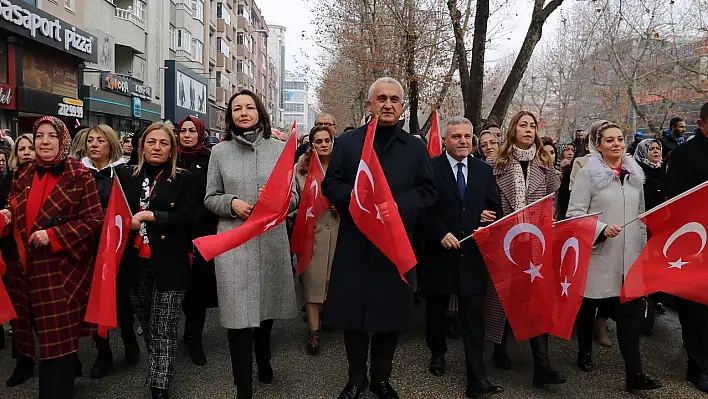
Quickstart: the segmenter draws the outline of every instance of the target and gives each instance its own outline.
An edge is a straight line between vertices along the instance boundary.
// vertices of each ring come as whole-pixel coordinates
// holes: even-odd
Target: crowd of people
[[[661,138],[642,138],[628,151],[620,125],[604,120],[594,123],[588,132],[577,130],[573,141],[562,146],[540,134],[537,117],[526,110],[513,115],[504,134],[498,125],[487,125],[478,135],[465,117],[453,117],[444,122],[442,155],[430,159],[424,140],[401,129],[405,94],[400,82],[386,77],[373,82],[368,93],[368,109],[377,122],[373,145],[407,233],[419,265],[402,280],[395,265],[363,234],[348,212],[368,126],[346,128],[340,135],[333,115],[320,114],[297,150],[289,212],[296,212],[311,164],[316,161],[323,170],[322,193],[332,206],[316,218],[312,259],[303,273],[295,277],[289,243],[293,218],[208,262],[192,245],[192,239],[239,228],[249,217],[286,144],[272,135],[269,116],[259,97],[245,88],[230,97],[223,141],[207,134],[203,121],[189,116],[176,125],[159,121],[138,134],[119,139],[113,128],[102,124],[80,130],[72,141],[65,123],[54,117],[39,118],[32,133],[0,141],[0,197],[3,219],[2,255],[8,267],[4,280],[18,318],[12,321],[12,353],[16,366],[6,385],[12,387],[23,383],[34,375],[35,359],[39,359],[39,398],[73,398],[74,379],[83,373],[77,353],[80,337],[93,336],[97,357],[90,371],[91,378],[103,378],[113,370],[113,353],[108,339],[97,334],[96,326],[84,321],[103,218],[117,178],[133,215],[129,242],[121,259],[116,286],[118,325],[128,365],[142,361],[138,335],[145,340],[147,367],[146,384],[153,398],[168,398],[174,372],[180,315],[185,314],[184,340],[194,365],[208,364],[202,341],[207,309],[218,307],[219,322],[226,330],[237,398],[253,398],[253,351],[259,381],[267,385],[274,380],[270,341],[274,320],[297,316],[295,278],[300,280],[308,330],[304,348],[313,357],[320,352],[320,328],[342,330],[349,373],[340,399],[356,399],[368,388],[379,398],[399,398],[390,380],[399,333],[411,329],[417,296],[425,299],[426,342],[430,352],[429,372],[436,377],[446,373],[447,336],[460,336],[463,342],[467,371],[466,398],[504,391],[489,379],[482,356],[486,339],[494,343],[493,366],[502,370],[514,367],[505,347],[512,330],[475,240],[462,240],[476,230],[553,193],[555,220],[600,212],[583,301],[576,320],[579,370],[593,372],[592,345],[613,346],[607,333],[609,317],[617,322],[617,340],[626,369],[626,391],[661,389],[661,382],[644,374],[638,336],[654,332],[646,319],[649,311],[665,312],[661,294],[620,304],[621,283],[651,234],[642,223],[626,223],[649,209],[708,180],[705,157],[708,152],[708,133],[696,132],[692,140],[681,140],[686,123],[676,117]],[[687,379],[699,390],[708,393],[708,306],[678,298],[677,303],[688,359]],[[566,383],[565,375],[551,365],[548,334],[529,339],[534,362],[534,387]],[[698,126],[708,132],[708,102],[701,109]],[[388,218],[384,203],[378,210]]]

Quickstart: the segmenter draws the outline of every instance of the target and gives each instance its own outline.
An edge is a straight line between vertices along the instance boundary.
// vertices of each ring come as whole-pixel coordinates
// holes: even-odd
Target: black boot
[[[581,371],[588,372],[592,372],[594,368],[594,366],[591,353],[580,353],[578,354],[577,365]]]
[[[273,380],[273,369],[270,361],[271,357],[270,342],[270,333],[273,324],[273,320],[261,321],[261,326],[255,329],[254,334],[254,341],[256,361],[258,369],[258,376],[260,381],[265,384],[270,384]]]
[[[494,366],[498,369],[508,370],[512,368],[511,361],[509,357],[506,349],[506,345],[502,344],[494,344],[493,360]]]
[[[152,398],[155,399],[169,399],[169,390],[165,389],[157,388],[153,388],[151,389],[152,393]]]
[[[190,335],[192,336],[186,337],[186,341],[191,359],[194,364],[199,366],[203,366],[207,364],[207,359],[203,348],[202,339],[201,335]]]
[[[562,384],[566,382],[565,376],[561,373],[553,369],[550,365],[550,361],[548,355],[548,335],[545,334],[540,336],[532,338],[530,342],[535,365],[535,368],[533,380],[533,386],[537,388],[542,388],[546,385]]]
[[[229,329],[227,333],[229,345],[231,363],[234,380],[234,384],[237,388],[237,399],[251,399],[253,395],[252,366],[252,335],[250,329]]]
[[[135,333],[131,330],[129,334],[122,335],[125,352],[126,363],[129,365],[134,365],[139,363],[140,359],[140,348]]]
[[[650,378],[642,373],[640,373],[633,376],[627,376],[626,383],[626,392],[633,393],[637,391],[648,390],[653,390],[661,388],[662,386],[661,382]]]
[[[19,385],[23,383],[28,379],[33,376],[34,370],[34,360],[31,358],[23,356],[18,356],[15,368],[11,377],[7,380],[6,385],[9,387],[13,387]]]
[[[96,335],[94,338],[98,352],[97,357],[90,371],[90,377],[93,379],[99,379],[108,375],[113,370],[113,358],[112,353],[108,339]]]

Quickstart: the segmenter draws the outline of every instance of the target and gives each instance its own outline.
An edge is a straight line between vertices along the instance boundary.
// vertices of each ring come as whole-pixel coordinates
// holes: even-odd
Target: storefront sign
[[[65,56],[60,53],[52,51],[40,51],[37,46],[31,47],[27,46],[23,51],[22,67],[23,81],[23,87],[31,88],[37,90],[56,94],[61,96],[74,98],[78,96],[78,74],[77,65],[72,62],[70,58]]]
[[[58,103],[58,108],[57,115],[62,116],[75,118],[79,119],[83,118],[84,113],[83,106],[83,101],[69,98],[64,98],[62,103]]]
[[[110,91],[123,95],[133,97],[138,97],[147,100],[152,100],[152,91],[151,87],[139,84],[125,77],[114,74],[113,73],[103,72],[101,75],[101,88]]]
[[[97,56],[93,43],[95,38],[86,32],[75,27],[70,24],[19,0],[0,0],[0,28],[6,29],[15,33],[61,50],[96,64]]]
[[[208,102],[207,100],[208,80],[203,76],[193,71],[186,66],[174,60],[166,60],[165,65],[166,69],[165,73],[164,90],[164,119],[170,120],[176,123],[187,116],[194,116],[205,122],[206,128],[209,128],[209,117],[207,107]]]
[[[132,106],[133,116],[136,118],[141,118],[142,116],[142,104],[141,99],[137,97],[133,97]]]
[[[8,85],[2,84],[0,82],[0,109],[15,109],[16,107],[14,88]]]

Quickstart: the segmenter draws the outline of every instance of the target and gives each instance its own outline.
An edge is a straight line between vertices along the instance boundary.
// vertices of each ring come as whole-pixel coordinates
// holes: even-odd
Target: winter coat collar
[[[597,189],[603,189],[613,182],[616,177],[615,172],[610,169],[600,156],[596,155],[591,155],[586,166],[590,177],[592,185]],[[637,162],[629,154],[624,154],[622,160],[623,167],[627,173],[626,178],[629,184],[640,189],[644,184],[645,180],[645,176],[643,171]]]
[[[90,169],[91,170],[96,172],[100,172],[99,171],[93,164],[93,163],[89,157],[84,157],[81,161],[83,165]],[[104,171],[109,169],[111,170],[117,166],[121,165],[126,163],[125,159],[121,158],[116,161],[104,167]]]

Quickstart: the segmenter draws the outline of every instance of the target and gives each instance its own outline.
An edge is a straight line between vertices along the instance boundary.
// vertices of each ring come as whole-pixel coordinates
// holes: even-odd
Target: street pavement
[[[487,346],[486,358],[490,380],[507,390],[494,398],[630,398],[635,396],[624,393],[624,376],[623,363],[615,340],[614,325],[611,321],[614,348],[595,347],[594,357],[596,369],[593,373],[582,373],[575,365],[577,347],[575,343],[551,338],[551,359],[556,368],[566,373],[569,383],[545,390],[534,389],[531,385],[533,366],[529,343],[509,342],[509,350],[514,369],[507,371],[495,370],[491,364],[491,345]],[[254,368],[255,398],[336,398],[346,381],[347,366],[341,332],[322,333],[322,353],[317,358],[307,355],[304,348],[307,327],[300,314],[297,319],[276,321],[272,335],[272,362],[275,372],[275,381],[269,386],[257,381]],[[391,382],[402,398],[463,398],[465,387],[464,355],[461,340],[450,340],[447,358],[447,373],[440,378],[428,374],[429,353],[424,341],[424,305],[420,304],[417,309],[415,328],[400,338]],[[205,367],[194,366],[190,361],[184,343],[180,341],[171,396],[175,398],[235,398],[236,390],[232,379],[226,331],[218,325],[216,309],[211,309],[208,315],[204,344],[209,361]],[[663,389],[639,395],[646,398],[708,398],[685,381],[685,353],[682,349],[680,327],[676,314],[672,310],[658,317],[655,337],[642,337],[642,350],[645,373],[664,382]],[[147,367],[145,352],[138,366],[126,367],[119,334],[113,334],[111,338],[115,361],[115,371],[105,379],[93,380],[87,376],[96,352],[88,338],[82,340],[80,354],[85,375],[76,382],[76,398],[110,399],[150,398],[149,390],[143,386]],[[18,387],[6,388],[4,382],[11,374],[14,365],[8,345],[0,354],[0,398],[36,398],[38,386],[37,367],[33,378]],[[368,391],[362,398],[376,398]]]

